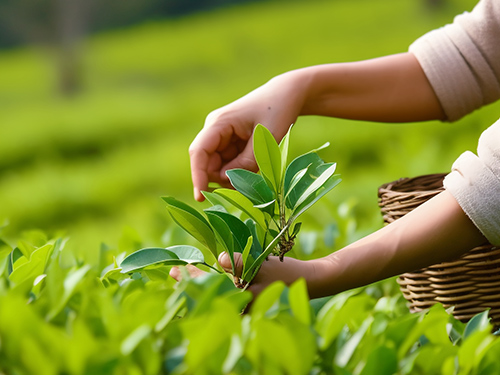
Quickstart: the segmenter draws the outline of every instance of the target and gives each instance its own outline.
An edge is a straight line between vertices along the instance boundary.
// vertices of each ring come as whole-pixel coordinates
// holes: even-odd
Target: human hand
[[[285,135],[289,128],[296,120],[301,108],[301,98],[290,74],[286,74],[274,78],[267,83],[236,101],[214,111],[207,116],[203,129],[197,134],[189,149],[195,200],[204,201],[201,190],[207,190],[209,182],[215,182],[227,187],[230,185],[225,172],[230,169],[241,168],[256,172],[257,167],[253,153],[252,137],[255,126],[259,123],[267,127],[278,141]]]
[[[287,257],[282,263],[277,256],[269,256],[267,260],[262,264],[257,274],[252,281],[248,289],[255,297],[261,293],[266,287],[276,281],[283,281],[285,284],[290,285],[299,278],[303,277],[309,280],[315,276],[315,269],[311,262],[303,261]],[[224,252],[219,255],[218,261],[225,272],[232,273],[231,261],[227,252]],[[236,276],[241,276],[241,272],[243,268],[242,263],[242,258],[241,253],[234,253],[234,257]],[[206,272],[192,265],[188,265],[185,267],[190,277],[198,277],[206,273]],[[179,282],[182,278],[182,273],[179,267],[172,267],[169,275]]]

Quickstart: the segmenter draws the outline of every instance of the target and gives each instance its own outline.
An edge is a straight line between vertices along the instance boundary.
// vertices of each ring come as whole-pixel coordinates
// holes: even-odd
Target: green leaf
[[[389,374],[393,374],[397,373],[398,367],[398,360],[397,355],[395,349],[385,346],[378,346],[373,349],[368,356],[365,364],[362,371],[361,370],[361,375],[372,375]]]
[[[311,309],[309,296],[307,290],[307,286],[304,278],[300,278],[291,285],[289,289],[289,300],[290,306],[294,316],[308,327],[311,323],[312,319],[311,313]]]
[[[256,205],[255,207],[262,211],[266,213],[272,218],[274,215],[276,203],[277,202],[275,198],[271,201],[260,205]]]
[[[489,328],[489,320],[490,320],[488,315],[489,311],[487,310],[483,312],[478,314],[477,314],[471,318],[471,320],[466,324],[463,335],[463,339],[466,339],[475,332],[485,330],[488,326]]]
[[[267,223],[264,215],[261,210],[255,207],[251,200],[238,191],[230,189],[221,188],[217,189],[213,192],[213,195],[219,195],[222,197],[234,206],[239,209],[247,215],[257,223],[264,231],[267,227]]]
[[[203,254],[200,250],[195,247],[186,245],[177,245],[175,246],[171,246],[166,248],[166,250],[170,251],[178,256],[180,260],[185,262],[188,264],[201,264],[205,262]]]
[[[205,217],[200,213],[188,205],[171,197],[165,197],[161,198],[167,203],[167,208],[174,221],[188,233],[209,249],[217,260],[217,251],[215,235],[212,230],[210,225]]]
[[[327,168],[323,171],[321,169],[322,166],[316,166],[316,170],[320,173],[318,177],[314,179],[314,180],[301,195],[295,204],[294,209],[299,206],[311,196],[327,182],[329,178],[333,176],[336,168],[336,162],[331,164],[326,164]]]
[[[363,323],[361,326],[340,349],[337,353],[335,359],[336,364],[340,367],[345,367],[353,356],[355,350],[358,346],[368,330],[371,325],[373,321],[373,317],[369,316]]]
[[[232,235],[235,241],[235,251],[239,252],[241,253],[245,247],[249,236],[250,236],[250,232],[248,228],[245,223],[235,216],[229,213],[215,211],[211,209],[204,210],[207,214],[215,214],[225,222],[229,228]]]
[[[266,313],[274,304],[279,303],[279,300],[286,286],[283,281],[276,281],[269,285],[263,292],[258,295],[251,307],[250,313],[252,317],[258,320],[263,317]]]
[[[286,195],[286,204],[288,208],[292,209],[296,206],[297,202],[308,188],[313,184],[316,179],[320,176],[321,172],[318,170],[320,166],[325,164],[321,161],[310,164],[307,168],[306,168],[298,172],[293,178],[290,184],[289,189]]]
[[[215,230],[216,236],[220,244],[224,247],[225,251],[229,254],[231,265],[234,273],[235,268],[234,261],[235,243],[235,239],[233,234],[228,224],[219,216],[214,211],[206,210],[207,216],[214,230]]]
[[[279,234],[275,236],[271,242],[262,253],[254,262],[248,269],[242,277],[246,281],[250,282],[253,278],[258,270],[260,266],[272,252],[278,243],[279,240],[284,234],[289,227],[289,225],[285,225]]]
[[[174,252],[169,249],[150,247],[152,248],[145,248],[132,253],[123,260],[120,265],[122,273],[128,273],[139,270],[152,266],[167,265],[171,266],[176,265],[184,265],[190,263],[195,264],[204,262],[203,256],[199,250],[191,246],[175,246],[174,248],[176,252]],[[185,254],[181,260],[177,254]]]
[[[63,286],[63,290],[62,294],[59,294],[57,300],[52,304],[52,308],[47,315],[47,319],[51,320],[57,316],[64,308],[67,304],[71,297],[75,292],[78,286],[84,279],[87,273],[91,270],[91,266],[88,263],[79,268],[74,268],[70,270],[64,279]]]
[[[253,143],[255,158],[261,173],[265,180],[269,182],[276,194],[280,193],[281,187],[281,154],[280,149],[274,137],[269,130],[260,124],[258,124],[254,131],[254,143]]]
[[[250,200],[253,204],[257,205],[266,203],[274,199],[274,194],[262,176],[247,170],[241,169],[234,169],[226,171],[226,173],[233,187]]]
[[[252,244],[252,248],[250,250],[250,254],[255,260],[263,251],[263,249],[261,244],[259,240],[259,237],[257,233],[257,229],[255,223],[250,219],[249,219],[245,221],[246,226],[249,228],[250,233],[253,238]]]
[[[285,173],[284,182],[284,190],[285,194],[288,194],[292,180],[299,172],[307,168],[310,164],[323,163],[323,161],[316,152],[309,152],[298,157],[293,160],[287,168]]]
[[[251,266],[255,259],[251,254],[250,250],[251,250],[253,243],[254,242],[252,237],[250,236],[248,239],[247,243],[242,253],[242,263],[243,265],[242,274],[245,274],[245,270],[246,268]],[[234,268],[233,271],[234,273]]]
[[[151,334],[152,328],[146,324],[142,324],[129,334],[122,342],[120,346],[120,350],[121,354],[125,356],[129,356],[135,349],[140,343],[143,340]]]
[[[341,182],[341,178],[337,175],[334,175],[329,178],[321,187],[308,196],[306,200],[296,207],[293,212],[293,217],[291,221],[293,221],[325,195]]]
[[[13,282],[18,284],[26,280],[30,279],[34,279],[38,276],[44,273],[45,268],[52,252],[54,247],[52,244],[46,244],[32,252],[30,257],[28,261],[18,267],[14,267],[13,272],[9,275],[9,279]]]
[[[293,126],[293,124],[292,124],[287,132],[280,142],[279,146],[281,158],[281,162],[280,179],[284,176],[287,165],[288,154],[289,148],[289,141],[291,130]]]
[[[207,199],[207,201],[211,203],[214,206],[218,205],[223,207],[227,210],[226,211],[228,210],[227,203],[216,194],[216,191],[212,192],[202,191],[203,196]]]

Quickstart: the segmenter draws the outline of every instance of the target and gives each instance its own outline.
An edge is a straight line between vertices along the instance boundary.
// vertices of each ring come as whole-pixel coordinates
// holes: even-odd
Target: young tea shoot
[[[292,249],[301,226],[297,219],[307,210],[337,185],[342,179],[335,173],[336,163],[325,163],[317,153],[328,144],[297,157],[287,165],[290,129],[279,144],[267,128],[259,124],[254,129],[253,146],[255,158],[260,172],[256,173],[242,169],[233,169],[226,172],[233,189],[219,188],[212,192],[202,192],[212,206],[202,212],[172,197],[163,197],[170,215],[176,223],[206,248],[213,257],[213,267],[205,261],[202,251],[192,246],[183,245],[166,248],[148,248],[132,253],[120,263],[121,273],[128,274],[148,268],[161,266],[204,265],[217,271],[217,259],[220,253],[225,251],[229,256],[232,267],[232,274],[236,276],[234,253],[241,253],[243,268],[239,277],[233,276],[234,284],[242,289],[248,286],[257,273],[262,263],[271,255],[276,255],[283,261],[284,255]]]

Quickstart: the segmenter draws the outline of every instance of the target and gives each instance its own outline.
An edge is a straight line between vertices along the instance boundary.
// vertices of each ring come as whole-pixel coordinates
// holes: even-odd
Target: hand
[[[255,297],[261,293],[266,287],[276,281],[282,281],[288,286],[301,277],[305,277],[311,297],[315,297],[315,292],[310,287],[315,284],[315,269],[314,262],[308,261],[303,261],[288,257],[286,257],[282,263],[277,256],[269,256],[267,260],[263,262],[257,274],[252,281],[248,289]],[[226,252],[220,254],[218,261],[222,268],[229,273],[233,273],[229,256]],[[242,258],[240,253],[234,253],[234,259],[236,272],[236,276],[241,276],[242,266]]]
[[[207,189],[209,182],[215,182],[225,186],[230,186],[225,171],[229,169],[241,168],[257,172],[257,167],[253,153],[252,137],[255,126],[259,123],[267,127],[278,141],[285,135],[289,128],[296,120],[301,108],[302,102],[293,74],[284,74],[273,79],[269,82],[236,101],[209,114],[202,129],[196,137],[189,148],[195,200],[201,201],[205,200],[200,191]]]
[[[282,263],[277,256],[269,256],[267,261],[263,263],[248,289],[255,297],[261,293],[264,289],[272,283],[279,280],[284,281],[288,286],[301,277],[305,277],[307,281],[311,281],[316,273],[316,269],[312,261],[301,261],[287,256]],[[227,273],[233,273],[229,256],[225,251],[219,255],[218,262]],[[234,253],[234,259],[236,272],[236,276],[241,276],[242,266],[242,258],[240,253]],[[186,265],[186,269],[191,277],[197,277],[207,273],[191,265]],[[182,278],[182,273],[179,267],[172,267],[169,275],[179,282]],[[316,292],[309,290],[313,298]]]

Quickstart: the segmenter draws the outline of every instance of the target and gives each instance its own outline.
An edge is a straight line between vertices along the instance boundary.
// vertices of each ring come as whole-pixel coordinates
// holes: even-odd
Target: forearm
[[[485,238],[465,214],[451,194],[445,191],[403,217],[368,236],[324,258],[310,261],[307,267],[311,267],[315,271],[306,276],[311,297],[316,297],[330,295],[377,281],[444,261],[454,259],[471,249],[486,242]]]
[[[302,99],[300,104],[299,115],[318,115],[372,121],[395,122],[404,122],[443,119],[444,114],[437,98],[415,57],[409,53],[404,53],[365,61],[322,65],[314,66],[289,72],[275,78],[270,84],[287,85],[292,92],[301,92]]]

